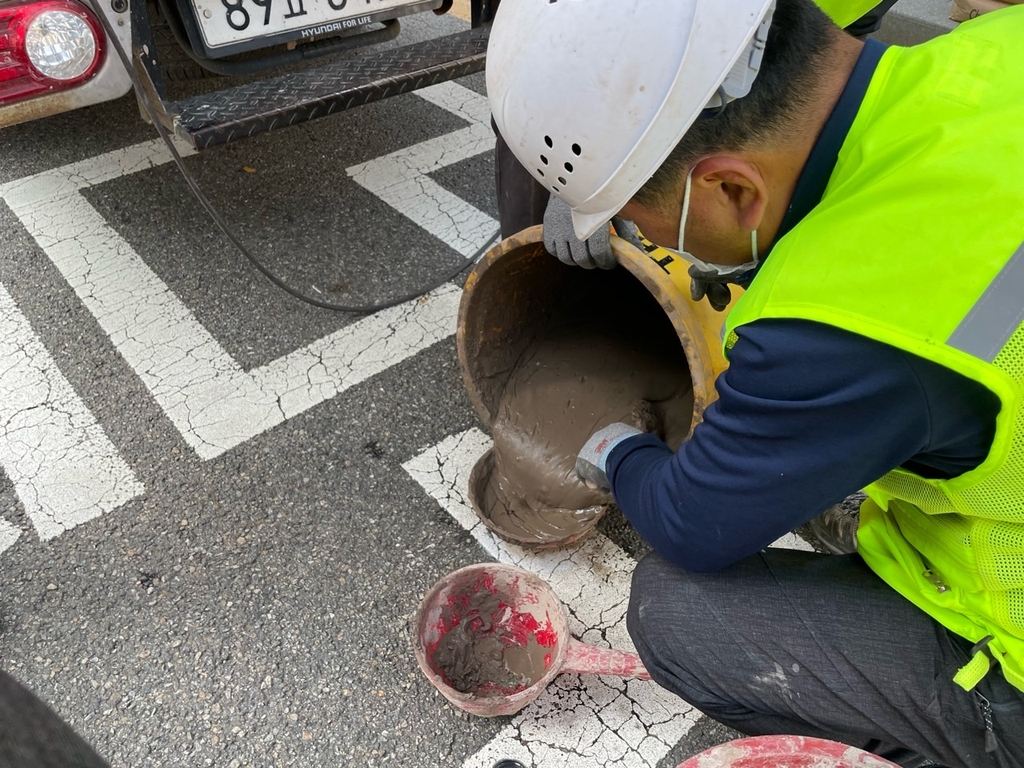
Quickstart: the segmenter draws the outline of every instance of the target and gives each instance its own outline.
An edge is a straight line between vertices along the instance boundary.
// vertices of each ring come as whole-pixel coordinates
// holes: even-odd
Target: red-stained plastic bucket
[[[424,598],[412,621],[413,646],[418,665],[431,683],[453,704],[475,715],[489,717],[514,714],[534,700],[559,672],[608,675],[638,679],[650,679],[638,656],[632,652],[596,647],[571,637],[564,608],[548,584],[532,573],[505,564],[488,563],[463,567],[440,580]],[[474,679],[453,680],[453,670],[467,659]],[[523,664],[511,665],[527,674],[519,675],[507,664],[510,652]],[[480,659],[491,662],[484,667],[479,666]],[[480,652],[481,643],[486,643],[486,651]]]
[[[900,768],[895,764],[862,750],[835,742],[801,736],[783,735],[774,735],[741,739],[714,747],[690,758],[677,768]]]

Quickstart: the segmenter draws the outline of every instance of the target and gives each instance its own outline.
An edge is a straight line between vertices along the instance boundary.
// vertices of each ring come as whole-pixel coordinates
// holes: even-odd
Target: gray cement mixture
[[[610,493],[586,487],[575,474],[576,456],[586,441],[596,430],[615,422],[625,422],[658,435],[675,450],[689,433],[693,409],[692,381],[682,347],[666,317],[655,303],[653,323],[650,312],[629,313],[630,306],[619,316],[595,314],[599,300],[586,311],[568,312],[554,321],[518,361],[503,390],[492,427],[494,441],[493,468],[477,501],[479,511],[495,528],[524,543],[545,544],[561,541],[592,525],[612,500]]]
[[[530,635],[524,644],[501,626],[500,619],[501,607],[501,597],[480,590],[471,597],[468,610],[462,617],[460,623],[447,632],[440,640],[433,656],[433,664],[444,676],[449,685],[459,692],[476,694],[485,697],[501,696],[527,688],[542,678],[545,672],[545,659],[552,651],[540,645],[535,636]]]

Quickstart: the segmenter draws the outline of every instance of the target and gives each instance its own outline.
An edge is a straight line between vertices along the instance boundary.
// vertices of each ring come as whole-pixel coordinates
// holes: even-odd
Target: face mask
[[[751,244],[752,260],[739,265],[723,265],[710,263],[698,259],[684,249],[684,234],[688,215],[692,184],[692,168],[686,178],[684,196],[677,240],[678,249],[666,248],[665,249],[694,265],[702,272],[719,277],[730,277],[739,278],[755,270],[759,262],[757,231],[753,230],[751,234]]]

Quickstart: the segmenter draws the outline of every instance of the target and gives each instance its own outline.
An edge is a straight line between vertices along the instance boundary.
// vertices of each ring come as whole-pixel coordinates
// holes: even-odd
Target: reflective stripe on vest
[[[1024,242],[952,334],[947,341],[948,345],[989,363],[993,362],[1024,318]]]

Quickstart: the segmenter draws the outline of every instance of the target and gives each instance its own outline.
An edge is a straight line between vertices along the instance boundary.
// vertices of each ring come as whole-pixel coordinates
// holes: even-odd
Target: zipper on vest
[[[944,583],[939,576],[935,574],[932,570],[926,569],[922,575],[927,581],[936,587],[937,592],[942,593],[949,591],[949,586]]]
[[[974,694],[979,701],[985,729],[985,749],[986,753],[995,753],[998,747],[998,741],[993,726],[993,721],[991,705],[987,698],[975,689]]]

